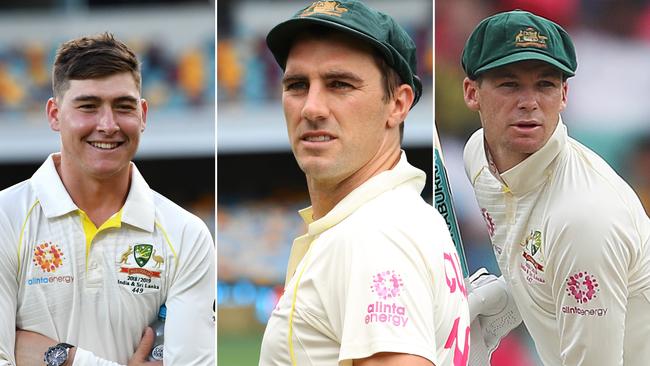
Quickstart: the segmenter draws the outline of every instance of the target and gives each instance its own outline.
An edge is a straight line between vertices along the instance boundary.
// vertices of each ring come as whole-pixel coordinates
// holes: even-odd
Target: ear
[[[568,82],[566,81],[564,81],[561,89],[562,97],[560,108],[560,111],[562,111],[566,108],[567,104],[568,88]]]
[[[56,100],[54,96],[48,99],[46,106],[46,113],[50,127],[54,131],[60,131],[59,111],[60,111]]]
[[[392,102],[390,100],[391,109],[387,123],[387,127],[390,128],[398,127],[405,119],[414,101],[415,96],[412,88],[407,84],[401,84],[395,91]]]
[[[464,100],[468,108],[473,111],[480,111],[480,104],[478,98],[478,92],[479,86],[477,80],[470,80],[469,78],[465,77],[463,81]]]
[[[148,105],[146,100],[142,98],[141,97],[140,104],[141,102],[142,116],[141,127],[140,132],[144,132],[144,131],[146,127],[146,120],[148,109]]]

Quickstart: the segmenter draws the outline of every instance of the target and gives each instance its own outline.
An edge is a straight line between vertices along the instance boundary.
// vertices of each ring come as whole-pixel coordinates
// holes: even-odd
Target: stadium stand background
[[[308,205],[304,177],[297,167],[289,150],[279,98],[279,70],[264,43],[264,36],[272,26],[295,11],[296,1],[221,1],[217,4],[218,134],[218,305],[218,359],[225,365],[256,365],[261,337],[267,317],[282,291],[282,279],[292,240],[305,229],[295,210]],[[498,11],[520,8],[537,12],[565,26],[574,38],[578,56],[578,74],[569,81],[569,104],[562,116],[572,135],[604,157],[637,191],[650,212],[650,112],[647,87],[650,77],[650,2],[630,0],[613,2],[604,0],[437,0],[435,24],[435,114],[453,189],[470,271],[485,267],[498,274],[483,220],[464,172],[462,157],[464,142],[479,125],[478,116],[468,111],[462,99],[462,72],[459,59],[464,42],[479,20]],[[430,1],[394,2],[387,0],[367,1],[394,16],[416,40],[420,54],[420,70],[430,79],[433,67],[431,48]],[[423,114],[431,108],[425,104],[434,96],[429,83],[424,96],[406,123],[405,147],[411,159],[430,173],[430,118]],[[493,360],[493,365],[539,365],[525,327],[521,327],[503,341]],[[423,196],[430,201],[430,185]]]
[[[28,0],[0,2],[0,172],[0,190],[30,177],[51,152],[59,151],[59,136],[49,128],[45,114],[45,103],[51,95],[51,67],[56,49],[61,42],[83,35],[110,31],[133,48],[142,62],[143,96],[150,103],[147,124],[135,162],[151,187],[202,218],[214,233],[215,213],[215,151],[214,136],[215,106],[215,70],[214,3],[210,1],[163,1]]]

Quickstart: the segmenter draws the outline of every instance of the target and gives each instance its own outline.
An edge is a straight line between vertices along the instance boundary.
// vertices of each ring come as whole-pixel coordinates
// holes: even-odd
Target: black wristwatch
[[[44,361],[47,366],[61,366],[67,361],[70,347],[71,348],[75,346],[65,343],[60,343],[56,345],[48,348],[44,355]]]

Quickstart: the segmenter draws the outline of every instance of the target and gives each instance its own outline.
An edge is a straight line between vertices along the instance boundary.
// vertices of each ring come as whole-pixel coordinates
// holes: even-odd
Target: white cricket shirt
[[[381,173],[367,181],[344,198],[324,218],[311,222],[311,207],[300,212],[308,225],[308,233],[296,240],[311,240],[311,245],[288,284],[269,320],[262,343],[260,365],[292,365],[292,352],[295,365],[352,365],[352,360],[368,357],[378,352],[391,352],[415,354],[428,359],[438,366],[467,364],[469,341],[469,317],[465,290],[458,258],[445,222],[435,209],[422,200],[420,193],[425,183],[425,173],[409,165],[403,152],[400,161],[393,169]]]
[[[210,232],[201,220],[150,189],[134,165],[131,165],[131,186],[124,207],[98,229],[72,201],[56,172],[53,153],[30,179],[0,192],[0,323],[0,365],[14,365],[15,328],[37,332],[59,341],[77,345],[80,349],[92,351],[94,355],[75,358],[75,365],[109,364],[106,360],[126,364],[139,342],[144,328],[155,319],[160,305],[166,302],[167,310],[164,355],[165,365],[214,365],[214,328],[212,307],[215,293],[214,274],[214,247]]]
[[[560,121],[554,133],[545,146],[516,166],[500,175],[487,161],[481,129],[469,139],[465,149],[465,166],[486,222],[498,263],[544,364],[548,366],[609,365],[641,366],[650,363],[650,222],[633,190],[597,155],[568,136],[564,124]]]

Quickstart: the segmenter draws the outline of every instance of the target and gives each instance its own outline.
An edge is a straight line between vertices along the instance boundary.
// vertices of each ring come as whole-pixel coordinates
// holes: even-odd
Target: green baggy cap
[[[574,46],[567,32],[559,25],[549,20],[526,11],[516,10],[494,15],[483,20],[474,30],[466,42],[462,55],[462,67],[469,78],[474,79],[480,74],[486,71],[515,62],[527,60],[538,60],[546,62],[561,70],[568,77],[574,76],[577,66],[576,56]]]
[[[332,28],[352,37],[362,40],[381,52],[388,65],[394,69],[405,83],[411,86],[415,95],[413,106],[417,103],[422,93],[422,84],[416,73],[417,69],[415,44],[403,28],[399,25],[389,16],[368,7],[359,0],[339,0],[337,1],[316,1],[299,11],[290,19],[277,25],[267,34],[266,41],[268,46],[280,66],[284,70],[286,66],[287,57],[295,37],[304,29],[316,25]]]

